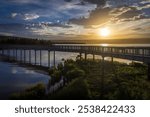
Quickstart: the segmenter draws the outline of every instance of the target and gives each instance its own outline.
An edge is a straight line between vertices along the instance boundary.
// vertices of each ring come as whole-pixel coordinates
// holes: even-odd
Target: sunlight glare
[[[102,28],[100,28],[99,31],[99,35],[103,37],[106,37],[110,35],[110,30],[106,27]]]

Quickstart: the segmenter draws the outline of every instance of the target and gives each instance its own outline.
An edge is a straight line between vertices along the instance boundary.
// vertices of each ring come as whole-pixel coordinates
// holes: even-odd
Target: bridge
[[[112,62],[113,62],[113,58],[118,58],[125,59],[142,62],[148,65],[148,77],[150,81],[150,47],[121,47],[105,46],[91,46],[81,45],[83,46],[77,45],[51,45],[53,46],[46,45],[42,46],[44,45],[0,45],[0,54],[3,55],[8,54],[6,55],[10,56],[10,51],[13,51],[13,57],[15,57],[17,61],[18,59],[17,60],[18,54],[17,50],[18,52],[18,50],[22,51],[20,52],[21,60],[24,52],[24,63],[26,59],[26,51],[29,51],[29,63],[31,63],[31,50],[34,50],[35,58],[35,65],[37,60],[36,58],[37,54],[37,51],[40,51],[40,66],[42,62],[42,52],[43,50],[48,52],[48,65],[50,68],[50,52],[53,52],[53,64],[55,67],[55,53],[56,51],[65,52],[70,52],[79,53],[80,56],[79,56],[81,60],[81,55],[84,54],[84,58],[86,61],[88,53],[93,55],[93,59],[95,59],[95,55],[99,55],[102,56],[102,60],[104,61],[104,58],[107,57],[111,57]],[[7,53],[3,53],[5,52],[6,49]]]

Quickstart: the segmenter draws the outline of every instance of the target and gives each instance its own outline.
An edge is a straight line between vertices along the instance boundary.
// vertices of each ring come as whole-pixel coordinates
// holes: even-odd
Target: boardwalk
[[[104,61],[105,56],[106,57],[111,57],[113,62],[113,58],[118,58],[131,60],[138,61],[142,62],[148,65],[148,78],[150,78],[150,47],[112,47],[94,46],[88,46],[70,45],[55,45],[51,46],[33,45],[0,45],[0,49],[2,56],[4,53],[4,49],[5,51],[6,49],[9,56],[9,51],[11,50],[15,51],[12,53],[16,54],[16,60],[17,58],[17,50],[21,50],[21,57],[22,55],[22,51],[24,51],[24,58],[25,56],[25,50],[28,50],[29,52],[29,63],[31,59],[31,52],[29,51],[34,50],[35,52],[35,64],[36,62],[36,52],[39,51],[40,51],[40,64],[41,62],[41,54],[42,50],[44,50],[48,51],[48,64],[50,64],[50,52],[54,52],[54,67],[55,65],[55,51],[67,52],[71,52],[78,53],[81,55],[84,54],[85,61],[87,59],[87,55],[90,54],[94,55],[93,56],[93,59],[95,58],[94,56],[97,55],[101,55]]]

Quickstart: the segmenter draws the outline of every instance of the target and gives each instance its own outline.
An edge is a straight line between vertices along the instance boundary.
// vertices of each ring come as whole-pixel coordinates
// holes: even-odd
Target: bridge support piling
[[[102,68],[101,79],[101,97],[103,100],[104,90],[104,68],[105,70],[104,65],[104,56],[102,56],[102,65],[101,70]]]
[[[13,61],[15,57],[15,50],[13,48]]]
[[[111,62],[113,63],[114,60],[113,59],[115,58],[111,57]]]
[[[82,53],[79,53],[80,57],[80,61],[82,57]]]
[[[48,66],[50,69],[50,51],[48,51]]]
[[[87,53],[85,53],[85,62],[87,59]]]
[[[40,49],[40,67],[42,64],[42,51]]]
[[[31,64],[31,50],[29,50],[29,64]]]
[[[93,54],[93,62],[95,59],[95,54]]]
[[[20,62],[22,62],[22,50],[20,50]]]
[[[150,63],[148,63],[148,79],[150,82]]]
[[[54,68],[55,66],[55,49],[54,51]]]
[[[24,64],[26,61],[26,50],[24,50]]]
[[[7,53],[10,61],[10,50],[8,48]]]
[[[15,59],[17,62],[17,55],[18,57],[17,52],[17,48],[15,51]]]
[[[4,50],[2,48],[2,55],[4,55]]]
[[[34,50],[34,65],[36,65],[36,50]]]

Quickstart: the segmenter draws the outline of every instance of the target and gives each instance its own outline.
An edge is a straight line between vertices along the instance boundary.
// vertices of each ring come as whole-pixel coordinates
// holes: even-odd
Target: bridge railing
[[[67,46],[62,45],[64,46],[55,46],[58,50],[67,51],[83,52],[90,53],[96,52],[97,53],[101,53],[105,54],[103,53],[116,54],[130,55],[141,56],[150,56],[150,47],[111,47],[95,46],[73,46],[65,45]]]

